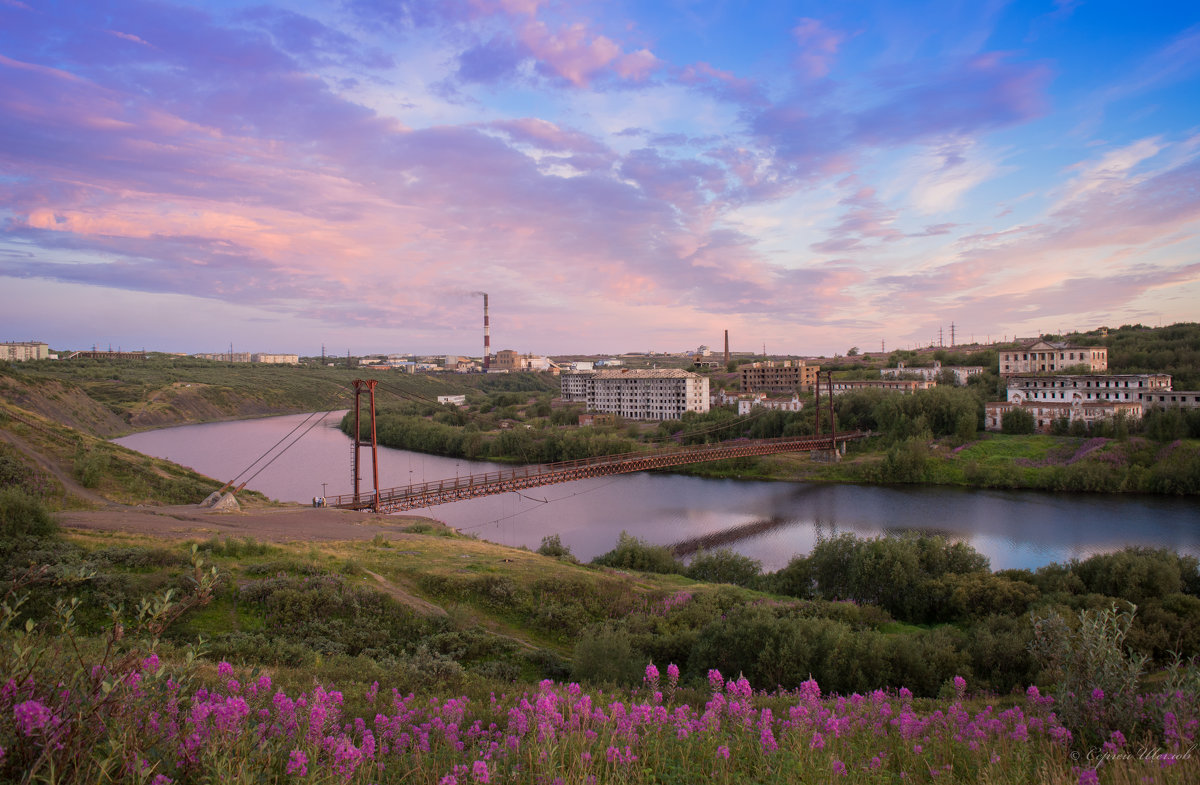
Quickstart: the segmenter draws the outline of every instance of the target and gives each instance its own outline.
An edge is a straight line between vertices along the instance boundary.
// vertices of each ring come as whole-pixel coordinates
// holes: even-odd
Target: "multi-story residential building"
[[[1017,403],[1028,401],[1090,402],[1095,401],[1144,401],[1143,396],[1160,391],[1171,391],[1172,377],[1168,374],[1062,374],[1050,376],[1014,375],[1007,377],[1007,401]]]
[[[1036,431],[1048,433],[1054,420],[1064,418],[1071,422],[1082,421],[1088,424],[1103,420],[1110,420],[1122,415],[1131,419],[1142,419],[1144,408],[1140,401],[1094,400],[1090,402],[1077,400],[1073,402],[1031,400],[1027,401],[1013,401],[991,402],[985,404],[985,429],[990,430],[1001,430],[1003,414],[1015,408],[1025,409],[1033,415]]]
[[[1106,371],[1108,366],[1107,348],[1102,346],[1073,346],[1063,343],[1054,343],[1040,340],[1016,350],[1001,350],[998,354],[998,370],[1001,375],[1028,374],[1060,372],[1067,368],[1078,366],[1087,366],[1090,371]]]
[[[1144,407],[1157,406],[1163,408],[1175,408],[1200,409],[1200,391],[1190,391],[1160,390],[1141,393],[1141,400]]]
[[[490,365],[490,370],[504,372],[537,371],[549,371],[558,372],[559,366],[546,357],[533,355],[522,355],[512,350],[502,350],[497,352]]]
[[[562,400],[569,402],[586,402],[588,393],[587,381],[594,375],[595,371],[591,370],[564,372],[560,375],[560,387]]]
[[[252,355],[252,362],[266,364],[290,364],[294,365],[299,364],[299,357],[295,354],[271,354],[259,353]]]
[[[838,395],[848,392],[871,389],[879,389],[907,394],[912,394],[919,390],[931,389],[937,386],[936,380],[923,380],[880,379],[882,380],[833,380],[832,385],[832,394]],[[821,389],[824,393],[826,389],[823,384]]]
[[[943,367],[940,361],[935,360],[932,367],[907,367],[904,362],[899,362],[896,368],[880,368],[881,377],[890,378],[896,378],[909,375],[914,375],[924,380],[935,380],[944,372],[952,373],[955,377],[956,383],[960,385],[965,385],[971,376],[982,374],[985,369],[981,366],[949,366]]]
[[[643,420],[665,420],[680,419],[686,411],[702,413],[709,411],[709,378],[680,369],[622,369],[597,371],[587,379],[587,411],[615,414],[628,419]]]
[[[802,410],[803,404],[798,395],[793,395],[790,399],[784,398],[768,398],[764,393],[759,393],[737,399],[738,415],[748,415],[755,407],[771,410],[798,412]]]
[[[247,352],[238,352],[234,353],[228,352],[222,353],[200,353],[192,355],[195,358],[222,362],[241,363],[251,363],[253,355]]]
[[[45,343],[33,341],[26,342],[6,342],[0,343],[0,361],[6,361],[15,362],[50,358],[49,346]]]
[[[815,382],[819,366],[808,365],[802,360],[788,360],[784,361],[763,361],[740,366],[742,389],[749,392],[758,390],[781,391],[808,390]]]

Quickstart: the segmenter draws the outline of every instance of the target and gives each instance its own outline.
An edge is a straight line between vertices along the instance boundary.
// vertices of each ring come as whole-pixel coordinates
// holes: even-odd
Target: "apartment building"
[[[1035,429],[1040,432],[1050,432],[1053,420],[1065,418],[1070,422],[1082,421],[1090,425],[1098,421],[1110,420],[1122,415],[1130,419],[1141,419],[1145,410],[1141,401],[1095,400],[1090,402],[1077,400],[1073,402],[1031,400],[1019,401],[990,402],[985,404],[985,429],[994,431],[1001,429],[1003,415],[1014,408],[1023,408],[1034,416]]]
[[[598,371],[588,377],[586,399],[588,411],[615,414],[627,419],[640,420],[679,420],[686,411],[702,413],[709,411],[709,378],[680,369],[622,369]]]
[[[806,364],[804,360],[788,360],[784,361],[763,361],[740,366],[742,389],[748,392],[763,390],[772,391],[793,391],[798,389],[807,390],[815,383],[819,366]]]
[[[998,353],[998,370],[1001,375],[1047,373],[1063,370],[1070,367],[1084,365],[1091,371],[1104,371],[1108,369],[1107,347],[1099,346],[1071,346],[1065,343],[1055,343],[1039,340],[1017,350],[1003,350]]]
[[[1171,391],[1172,377],[1168,374],[1065,374],[1049,376],[1015,375],[1006,378],[1006,397],[1009,402],[1019,403],[1027,401],[1048,402],[1138,401],[1149,403],[1143,396],[1150,396],[1161,391]]]
[[[252,362],[256,363],[271,364],[289,364],[294,365],[299,364],[299,357],[295,354],[271,354],[260,353],[252,355]]]
[[[563,372],[560,376],[560,397],[566,402],[586,402],[588,394],[588,381],[596,372],[592,370],[584,370],[582,371],[571,371]]]
[[[936,380],[923,380],[882,379],[878,380],[834,380],[832,384],[832,394],[838,395],[848,392],[863,390],[878,389],[896,392],[903,394],[912,394],[919,390],[931,389],[937,386]],[[821,390],[825,393],[826,387],[822,386]]]
[[[0,361],[17,362],[31,360],[50,359],[49,344],[33,341],[25,342],[6,342],[0,343]]]

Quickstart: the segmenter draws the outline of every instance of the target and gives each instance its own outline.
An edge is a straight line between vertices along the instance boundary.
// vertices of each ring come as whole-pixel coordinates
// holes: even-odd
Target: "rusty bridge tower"
[[[360,421],[360,408],[361,396],[364,390],[369,393],[370,415],[370,441],[373,472],[374,493],[373,510],[379,512],[379,482],[376,419],[375,390],[378,380],[367,380],[357,379],[353,381],[355,393],[353,491],[355,503],[360,503],[360,482],[361,478],[360,467],[360,448],[362,444]]]

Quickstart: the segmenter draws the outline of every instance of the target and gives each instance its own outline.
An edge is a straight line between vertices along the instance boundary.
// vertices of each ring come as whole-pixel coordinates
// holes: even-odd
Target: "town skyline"
[[[359,355],[391,351],[479,356],[482,350],[481,288],[490,294],[492,348],[553,355],[717,347],[728,328],[736,349],[816,356],[923,346],[955,322],[960,343],[1143,323],[1193,322],[1200,306],[1200,10],[1192,3],[1160,2],[1130,15],[1120,3],[1024,2],[961,6],[949,2],[755,5],[423,0],[397,7],[378,2],[65,2],[48,11],[23,0],[0,0],[0,339],[82,348],[97,343],[187,353],[219,351],[232,340],[254,351]]]

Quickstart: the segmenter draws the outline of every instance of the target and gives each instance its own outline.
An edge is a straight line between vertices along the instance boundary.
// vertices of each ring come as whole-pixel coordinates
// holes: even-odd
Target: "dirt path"
[[[268,542],[368,540],[379,534],[398,534],[413,521],[408,517],[379,515],[327,508],[317,509],[299,506],[259,509],[230,513],[216,513],[191,505],[153,507],[128,507],[86,511],[65,511],[57,514],[60,525],[66,528],[97,531],[116,531],[165,537],[206,539],[213,536],[250,537]]]
[[[110,507],[117,507],[121,506],[103,497],[78,483],[75,479],[62,470],[57,462],[51,460],[17,435],[5,430],[0,430],[0,440],[4,441],[9,444],[32,461],[62,484],[67,494],[75,496],[95,504]]]

